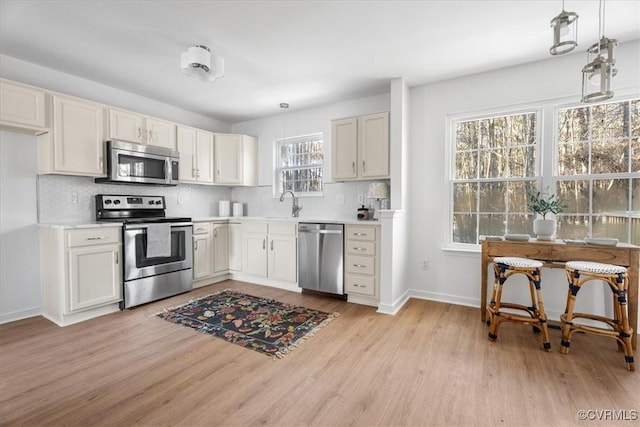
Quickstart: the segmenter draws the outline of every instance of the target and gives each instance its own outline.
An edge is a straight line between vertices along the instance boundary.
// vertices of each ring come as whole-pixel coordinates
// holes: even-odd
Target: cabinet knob
[[[356,167],[356,163],[354,162],[352,162],[352,169],[354,174],[356,172],[356,168],[354,167]]]
[[[365,164],[365,160],[363,160],[362,163],[363,172],[366,172]]]
[[[92,241],[95,240],[101,240],[107,238],[104,236],[98,236],[96,237],[90,237],[85,240],[89,240]]]

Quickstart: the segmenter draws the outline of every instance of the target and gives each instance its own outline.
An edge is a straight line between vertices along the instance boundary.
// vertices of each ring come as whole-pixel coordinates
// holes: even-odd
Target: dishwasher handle
[[[326,234],[343,234],[342,230],[328,230],[308,229],[301,228],[297,231],[305,233]]]

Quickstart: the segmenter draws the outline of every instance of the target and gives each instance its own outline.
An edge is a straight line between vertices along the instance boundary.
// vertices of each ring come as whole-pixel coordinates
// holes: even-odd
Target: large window
[[[288,190],[295,192],[296,196],[303,195],[317,195],[322,194],[323,186],[323,134],[310,135],[283,139],[275,141],[276,159],[276,181],[275,189],[278,194]]]
[[[640,245],[640,100],[635,100],[563,109],[557,110],[556,179],[556,190],[567,206],[564,212],[558,215],[558,236],[563,238],[614,237],[621,241]]]
[[[538,135],[539,111],[525,111],[506,115],[478,118],[471,120],[456,120],[451,123],[454,137],[451,171],[452,216],[451,235],[452,242],[459,243],[477,244],[481,235],[498,235],[524,233],[531,234],[533,217],[527,210],[526,201],[527,189],[538,187]]]

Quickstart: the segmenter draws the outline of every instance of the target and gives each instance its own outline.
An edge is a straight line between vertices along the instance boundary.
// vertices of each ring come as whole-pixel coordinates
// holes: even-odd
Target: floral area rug
[[[274,357],[281,358],[340,314],[336,313],[328,313],[236,292],[231,290],[225,290],[218,293],[195,299],[183,305],[166,309],[155,315],[168,321],[194,329],[199,332],[210,334],[236,344]]]

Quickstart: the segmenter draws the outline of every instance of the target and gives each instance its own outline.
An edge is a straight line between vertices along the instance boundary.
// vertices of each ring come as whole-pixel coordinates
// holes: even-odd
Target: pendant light
[[[614,92],[610,88],[611,80],[617,73],[615,66],[614,48],[617,46],[617,40],[608,38],[604,36],[604,17],[605,13],[604,0],[600,0],[599,7],[599,41],[591,46],[587,50],[587,63],[582,70],[582,102],[599,102],[609,99],[614,96]]]
[[[553,30],[553,44],[549,51],[553,55],[559,55],[567,53],[573,50],[577,45],[577,25],[578,15],[573,12],[566,12],[564,9],[564,0],[562,2],[562,12],[550,21],[550,25]]]

